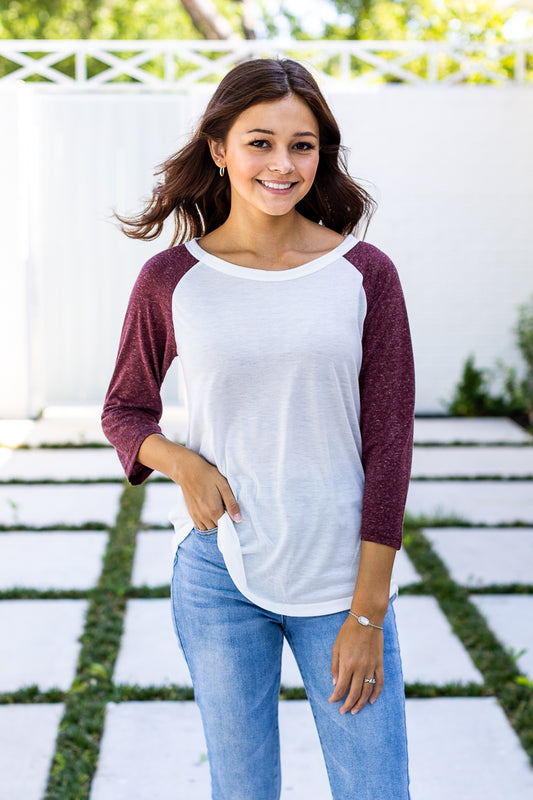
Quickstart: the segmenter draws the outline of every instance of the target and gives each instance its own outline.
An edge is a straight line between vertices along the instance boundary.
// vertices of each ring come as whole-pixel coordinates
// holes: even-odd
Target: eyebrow
[[[248,134],[253,133],[261,133],[271,135],[275,135],[275,131],[264,129],[260,129],[256,128],[251,130],[247,132]],[[293,135],[296,137],[311,136],[318,140],[317,135],[310,131],[306,131],[302,132],[297,132]]]

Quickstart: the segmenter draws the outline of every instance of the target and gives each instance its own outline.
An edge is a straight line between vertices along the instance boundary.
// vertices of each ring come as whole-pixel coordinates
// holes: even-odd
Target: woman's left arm
[[[351,609],[354,614],[364,616],[373,624],[381,627],[388,607],[391,575],[395,552],[401,546],[403,519],[411,466],[414,412],[414,366],[409,326],[402,289],[395,267],[386,255],[372,245],[360,243],[354,251],[354,266],[361,272],[367,305],[362,340],[363,357],[359,377],[362,462],[365,478],[361,523],[361,551],[359,569]],[[369,701],[374,702],[380,694],[383,684],[383,632],[375,627],[362,625],[354,616],[349,615],[339,631],[332,653],[332,673],[336,688],[329,700],[336,703],[346,696],[340,711],[356,713]],[[364,682],[375,678],[376,684]]]
[[[333,703],[345,698],[340,710],[341,714],[350,711],[355,715],[367,702],[374,703],[381,692],[384,683],[383,666],[383,631],[375,627],[362,625],[355,617],[349,614],[341,627],[333,648],[331,670],[335,688],[329,700]],[[358,616],[364,616],[372,623],[381,628],[388,607],[391,574],[396,551],[393,547],[368,541],[363,541],[357,582],[350,610]],[[375,679],[375,684],[363,681],[366,679]]]

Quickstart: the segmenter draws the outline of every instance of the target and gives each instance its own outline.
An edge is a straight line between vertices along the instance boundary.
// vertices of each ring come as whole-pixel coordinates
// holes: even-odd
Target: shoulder
[[[376,246],[360,240],[349,252],[345,254],[345,258],[362,274],[364,289],[367,295],[380,295],[383,291],[396,290],[399,286],[399,277],[395,265],[389,256]]]
[[[197,263],[197,259],[190,253],[185,244],[181,244],[158,253],[150,258],[143,266],[137,279],[136,286],[146,291],[157,292],[173,291],[177,283],[189,269]]]
[[[168,249],[153,256],[144,264],[135,282],[130,298],[129,308],[132,313],[152,313],[156,307],[166,313],[170,313],[173,293],[180,280],[197,261],[183,244]]]
[[[396,274],[396,269],[393,262],[387,254],[374,245],[364,241],[358,241],[351,250],[346,253],[344,257],[355,267],[363,273],[363,277],[380,276],[384,277],[388,274]]]

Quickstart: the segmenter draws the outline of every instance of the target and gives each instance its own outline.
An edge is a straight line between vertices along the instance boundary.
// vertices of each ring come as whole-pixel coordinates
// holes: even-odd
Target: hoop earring
[[[222,165],[219,169],[219,173],[221,177],[223,177],[225,173],[225,167],[223,166]]]

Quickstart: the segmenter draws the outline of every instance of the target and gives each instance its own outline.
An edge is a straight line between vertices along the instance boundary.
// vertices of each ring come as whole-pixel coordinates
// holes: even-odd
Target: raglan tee
[[[135,460],[146,436],[161,432],[161,382],[175,356],[181,358],[189,410],[187,446],[215,465],[228,481],[241,509],[242,521],[235,524],[226,512],[218,521],[218,545],[234,583],[249,600],[274,613],[299,616],[328,614],[350,608],[358,570],[361,539],[399,548],[411,464],[414,387],[412,351],[404,299],[395,267],[383,251],[350,235],[332,251],[298,267],[272,271],[235,265],[205,252],[196,240],[169,249],[149,259],[140,273],[130,299],[120,343],[119,354],[102,415],[104,432],[117,451],[131,484],[142,483],[152,471]],[[169,515],[175,530],[174,543],[177,547],[194,526],[180,488],[176,486],[176,504]]]

